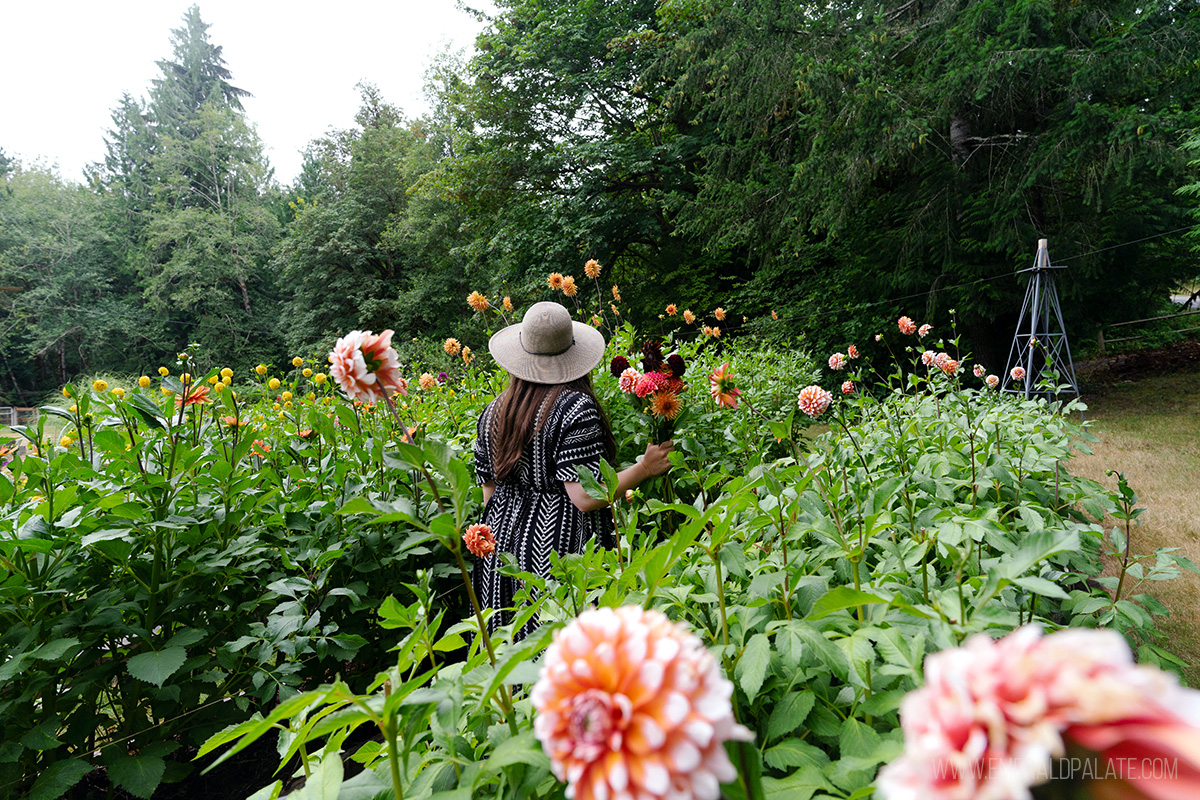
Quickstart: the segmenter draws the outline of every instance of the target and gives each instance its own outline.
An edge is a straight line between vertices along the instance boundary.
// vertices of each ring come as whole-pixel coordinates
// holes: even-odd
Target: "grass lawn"
[[[1085,395],[1092,432],[1099,437],[1091,455],[1079,455],[1072,461],[1072,471],[1115,488],[1116,479],[1105,475],[1106,470],[1123,471],[1139,498],[1139,506],[1147,509],[1131,536],[1133,553],[1148,553],[1161,546],[1178,546],[1180,553],[1200,565],[1200,371],[1193,370],[1141,378],[1133,381],[1117,379],[1090,395]],[[1172,615],[1161,623],[1167,649],[1190,663],[1185,675],[1190,686],[1200,686],[1200,576],[1185,571],[1181,578],[1147,589],[1170,609]]]

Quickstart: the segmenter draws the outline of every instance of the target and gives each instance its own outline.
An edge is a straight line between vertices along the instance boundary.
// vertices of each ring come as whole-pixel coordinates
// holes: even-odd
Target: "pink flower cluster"
[[[721,784],[737,777],[724,747],[725,740],[750,741],[754,735],[734,720],[731,700],[733,687],[699,638],[658,611],[627,607],[589,609],[555,634],[530,697],[535,713],[534,730],[550,760],[555,777],[568,783],[566,797],[587,800],[610,798],[690,798],[718,800]]]
[[[1145,776],[1126,792],[1110,785],[1104,796],[1166,798],[1200,797],[1200,693],[1179,687],[1173,676],[1153,668],[1136,665],[1122,635],[1108,630],[1069,629],[1044,636],[1037,626],[1026,626],[997,641],[981,633],[971,637],[961,646],[930,655],[925,662],[926,685],[903,698],[900,721],[905,737],[905,753],[880,771],[876,787],[884,800],[1013,800],[1030,797],[1029,788],[1050,779],[1051,759],[1065,755],[1068,741],[1097,754],[1101,776],[1108,765],[1126,759],[1162,758],[1177,765],[1172,782]]]
[[[833,397],[832,393],[816,385],[810,385],[801,390],[798,396],[798,405],[801,410],[810,417],[815,418],[822,415],[831,406]]]
[[[407,382],[400,375],[397,352],[391,347],[392,330],[386,330],[377,335],[369,331],[356,330],[339,339],[329,354],[331,364],[330,373],[349,398],[367,403],[377,403],[395,393],[406,394]]]

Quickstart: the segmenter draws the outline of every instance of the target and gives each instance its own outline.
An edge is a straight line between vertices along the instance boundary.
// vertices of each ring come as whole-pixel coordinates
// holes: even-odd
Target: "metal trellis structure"
[[[1078,396],[1078,385],[1055,283],[1053,270],[1067,268],[1050,264],[1047,239],[1039,239],[1033,266],[1020,273],[1032,273],[1014,335],[1001,390],[1013,394],[1022,394],[1026,398],[1060,396],[1064,394]]]

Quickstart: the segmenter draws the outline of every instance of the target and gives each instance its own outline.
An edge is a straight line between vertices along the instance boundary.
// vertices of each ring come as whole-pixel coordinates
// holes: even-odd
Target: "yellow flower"
[[[502,302],[505,311],[511,313],[514,307],[510,297],[505,295]]]
[[[305,368],[302,372],[303,377],[308,378],[312,377],[313,371],[309,368]]]
[[[165,377],[169,375],[169,369],[164,366],[160,366],[158,369],[160,376]]]
[[[265,375],[267,371],[267,368],[265,364],[260,364],[256,366],[255,371],[258,375]]]
[[[123,399],[125,395],[125,391],[122,387],[117,387],[112,390],[114,395],[119,399]]]
[[[272,390],[277,390],[281,387],[281,382],[276,378],[271,378],[268,382],[268,387]]]
[[[615,302],[621,302],[621,296],[617,285],[613,285],[612,292],[613,298]]]
[[[221,384],[227,386],[231,385],[232,381],[231,376],[223,376],[221,380]]]
[[[315,393],[310,392],[307,396],[308,401],[313,401],[317,398],[316,397]]]
[[[563,277],[561,273],[555,272],[549,274],[547,281],[548,286],[553,290],[560,290],[563,286]]]
[[[292,359],[292,363],[294,367],[301,367],[304,363],[301,357],[297,356]]]
[[[207,382],[212,385],[216,384],[220,381],[220,377],[215,374],[208,378]]]
[[[462,347],[462,358],[465,364],[469,365],[473,359],[472,350],[468,347]]]
[[[315,384],[322,385],[325,383],[327,379],[325,373],[317,373],[312,377]]]
[[[285,409],[290,409],[294,406],[290,400],[288,401],[287,401],[283,404]]]
[[[286,391],[281,394],[281,399],[285,402],[291,401],[293,399],[293,395],[290,391]]]
[[[65,386],[62,390],[62,394],[64,398],[68,398],[70,397],[70,393],[66,387]]]
[[[217,382],[214,386],[214,392],[221,393],[225,387],[225,384],[222,382]]]
[[[141,376],[138,380],[138,384],[141,388],[145,388],[149,387],[151,380],[148,376]]]
[[[174,394],[174,392],[166,387],[161,387],[161,391],[164,396],[170,396]]]
[[[577,291],[575,280],[572,276],[564,276],[562,286],[562,290],[565,295],[569,297],[572,297],[576,295]]]
[[[491,306],[486,296],[477,291],[473,291],[468,295],[467,302],[470,307],[476,311],[482,312],[487,310]]]
[[[450,389],[447,391],[448,395],[452,396],[456,394],[455,390],[454,389]]]
[[[188,384],[192,382],[192,377],[189,373],[185,372],[181,374],[180,379],[184,384]]]
[[[63,436],[60,440],[59,444],[64,448],[69,448],[73,444],[75,440],[68,436]]]
[[[447,338],[443,344],[443,349],[449,356],[454,357],[460,354],[461,349],[461,345],[457,339],[453,338]]]
[[[72,413],[77,413],[78,411],[78,406],[73,404],[69,407],[69,411]]]
[[[281,409],[281,407],[279,403],[273,403],[272,405],[272,409],[276,411],[282,410]]]
[[[602,268],[598,261],[595,259],[590,259],[585,264],[585,274],[590,278],[594,279],[598,278]]]
[[[93,390],[97,392],[101,392],[106,391],[108,387],[107,383],[103,380],[97,380],[93,381],[92,386]]]
[[[223,378],[229,377],[230,379],[233,375],[233,370],[227,367],[220,370],[220,376]]]

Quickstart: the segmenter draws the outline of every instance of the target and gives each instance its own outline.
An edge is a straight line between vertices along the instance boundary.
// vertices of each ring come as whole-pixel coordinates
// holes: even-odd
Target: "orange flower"
[[[208,401],[209,387],[205,386],[195,386],[188,392],[186,396],[176,395],[176,407],[178,408],[182,406],[207,403]]]
[[[461,345],[457,339],[453,338],[447,338],[443,344],[443,349],[450,357],[457,357],[461,350]]]
[[[778,320],[778,315],[776,311],[772,309],[771,314],[773,320]]]
[[[398,355],[391,345],[393,331],[389,329],[377,335],[370,331],[353,331],[338,340],[329,355],[332,375],[347,396],[352,399],[373,403],[381,401],[391,392],[405,393],[406,383],[400,375]]]
[[[621,296],[617,285],[613,285],[612,290],[612,295],[615,302],[621,302]]]
[[[495,539],[489,525],[476,523],[469,526],[463,537],[464,542],[469,552],[480,558],[485,558],[491,555],[496,549]]]
[[[585,274],[590,278],[594,279],[598,278],[602,268],[598,261],[595,259],[590,259],[585,264]]]
[[[652,396],[650,406],[651,413],[655,416],[670,420],[674,420],[682,409],[682,405],[678,397],[675,393],[668,391],[660,391]]]
[[[254,441],[251,449],[254,454],[264,458],[271,449],[272,448],[261,440],[257,439]]]
[[[667,305],[665,311],[668,316],[675,316],[677,313],[677,306],[673,303]]]
[[[227,426],[234,427],[245,426],[248,422],[233,416],[223,416],[222,420]]]
[[[469,347],[463,347],[461,353],[464,364],[468,365],[472,362],[473,358],[472,352]]]
[[[472,291],[468,296],[467,301],[468,305],[473,309],[480,312],[486,311],[491,306],[486,296],[477,291]]]
[[[510,297],[508,296],[504,296],[502,301],[502,305],[505,311],[511,313],[514,307]]]
[[[683,318],[687,324],[694,324],[696,317],[690,309],[686,309],[683,313]]]
[[[730,700],[734,688],[699,638],[658,611],[629,606],[587,610],[558,632],[544,655],[542,671],[529,697],[536,712],[534,730],[549,758],[555,776],[568,783],[567,795],[582,800],[616,797],[671,797],[717,800],[721,784],[737,777],[723,744],[727,740],[750,741],[754,734],[735,721]]]
[[[554,272],[549,274],[547,281],[549,288],[556,290],[562,290],[564,279],[561,273]]]
[[[726,316],[725,308],[719,307],[714,310],[714,314],[715,318],[719,321],[724,321]]]
[[[620,313],[615,304],[610,304],[610,308],[611,308],[613,314],[620,317]]]
[[[733,376],[730,370],[730,364],[727,362],[718,368],[709,376],[711,396],[716,403],[731,408],[736,408],[740,391],[735,385]]]
[[[311,435],[312,431],[311,429],[305,429],[298,431],[298,436],[303,439],[307,439]]]
[[[418,380],[419,385],[422,390],[428,391],[433,389],[437,384],[436,378],[430,373],[427,372],[422,374]]]
[[[576,295],[577,291],[575,280],[573,276],[563,276],[562,285],[562,290],[565,295],[569,297],[572,297]]]

